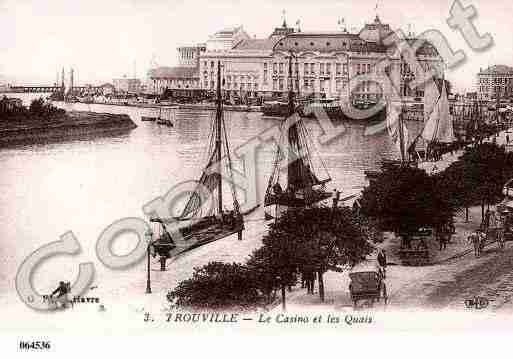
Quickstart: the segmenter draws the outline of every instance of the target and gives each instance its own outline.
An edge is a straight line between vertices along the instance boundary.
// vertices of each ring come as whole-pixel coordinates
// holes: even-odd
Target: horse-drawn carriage
[[[350,280],[349,288],[351,299],[355,308],[356,308],[358,300],[370,300],[372,305],[375,301],[379,302],[382,297],[386,306],[388,298],[387,290],[382,271],[377,264],[367,261],[364,262],[359,264],[352,268],[349,274]]]
[[[432,229],[427,229],[422,228],[412,235],[408,234],[402,234],[401,236],[403,239],[401,244],[401,248],[398,253],[400,258],[403,265],[419,266],[420,265],[427,265],[430,263],[430,259],[429,250],[426,242],[432,235]]]

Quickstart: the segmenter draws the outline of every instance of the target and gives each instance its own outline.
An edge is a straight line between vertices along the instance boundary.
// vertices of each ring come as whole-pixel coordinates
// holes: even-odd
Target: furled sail
[[[321,186],[330,181],[331,179],[321,158],[314,155],[312,148],[313,144],[309,142],[309,133],[298,114],[296,112],[282,123],[282,135],[277,149],[273,171],[270,177],[264,201],[266,206],[274,204],[280,204],[290,206],[305,206],[319,201],[329,196],[321,189],[316,189],[315,187]]]
[[[445,81],[442,81],[442,91],[426,123],[422,133],[422,137],[429,142],[450,143],[455,141],[453,126],[453,120],[449,110],[449,104],[446,90]]]

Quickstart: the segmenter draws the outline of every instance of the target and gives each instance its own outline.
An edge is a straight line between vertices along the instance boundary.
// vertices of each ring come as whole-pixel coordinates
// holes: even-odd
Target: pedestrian
[[[67,304],[71,302],[68,297],[68,293],[70,292],[70,282],[65,283],[64,281],[60,281],[58,287],[51,293],[50,298],[53,298],[58,308],[59,304],[63,307],[61,308],[66,308]],[[52,297],[56,295],[55,299]]]
[[[385,250],[381,249],[380,248],[377,257],[377,261],[382,271],[383,277],[384,279],[386,276],[386,270],[387,260]]]
[[[447,242],[446,237],[446,233],[441,233],[438,235],[439,245],[439,250],[441,251],[446,249]]]
[[[480,245],[480,237],[478,233],[478,231],[475,231],[477,232],[473,232],[468,238],[468,241],[472,243],[474,250],[474,254],[476,258],[479,257],[480,251],[479,249]]]

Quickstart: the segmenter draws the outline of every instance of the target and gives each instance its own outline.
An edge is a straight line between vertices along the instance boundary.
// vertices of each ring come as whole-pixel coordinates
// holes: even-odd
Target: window
[[[213,69],[214,65],[214,61],[211,61],[211,66]]]
[[[343,65],[343,74],[347,74],[348,72],[348,66],[345,62]]]
[[[273,79],[273,90],[276,91],[277,89],[277,79]]]
[[[336,91],[341,91],[342,89],[342,81],[339,79],[337,79],[336,82]]]
[[[331,65],[332,64],[328,63],[326,65],[326,73],[327,75],[331,75]]]
[[[320,90],[321,92],[325,92],[325,89],[327,81],[325,80],[320,80]]]
[[[371,73],[371,64],[367,64],[367,73]]]
[[[310,65],[311,70],[311,74],[314,75],[315,75],[315,65],[316,64],[312,63]]]
[[[279,74],[283,74],[284,63],[283,65],[283,63],[279,63]]]
[[[277,63],[273,63],[273,73],[276,74],[277,74]]]
[[[360,75],[361,65],[359,64],[357,64],[356,68],[357,70],[356,71],[358,75]]]
[[[336,63],[336,75],[340,75],[341,73],[341,63]]]
[[[280,78],[279,81],[279,89],[280,91],[284,89],[284,82],[282,78]]]
[[[324,75],[324,70],[325,66],[324,63],[320,63],[320,71],[319,71],[321,75]]]

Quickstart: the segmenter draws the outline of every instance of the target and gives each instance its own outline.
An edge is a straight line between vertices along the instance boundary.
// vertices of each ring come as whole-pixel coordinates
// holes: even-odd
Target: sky
[[[243,25],[248,34],[261,38],[268,37],[274,28],[281,25],[284,11],[288,23],[293,26],[299,18],[303,31],[326,31],[339,29],[338,20],[344,17],[347,29],[357,32],[367,23],[372,22],[377,12],[382,22],[390,24],[393,29],[403,29],[406,33],[410,27],[417,34],[432,29],[440,31],[447,39],[453,50],[464,50],[467,59],[465,63],[447,72],[447,77],[458,91],[474,90],[476,75],[479,69],[495,64],[513,65],[513,3],[508,0],[461,0],[464,6],[473,5],[478,13],[473,21],[480,34],[491,33],[495,44],[486,51],[476,52],[467,45],[460,33],[446,25],[453,0],[380,0],[318,0],[314,1],[300,0],[212,0],[208,1],[156,0],[0,0],[0,82],[15,82],[19,84],[44,84],[56,82],[57,73],[62,67],[75,69],[75,82],[79,84],[111,82],[113,78],[136,75],[142,77],[149,68],[153,56],[160,66],[171,66],[177,63],[176,46],[204,42],[211,34],[225,27]]]

